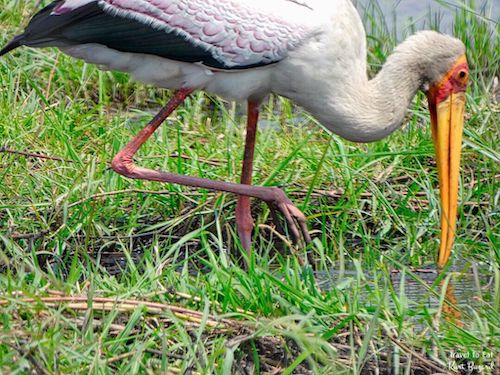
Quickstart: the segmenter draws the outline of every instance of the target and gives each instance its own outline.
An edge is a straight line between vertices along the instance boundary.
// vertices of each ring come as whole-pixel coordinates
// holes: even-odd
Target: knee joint
[[[132,159],[126,157],[120,153],[118,153],[113,159],[111,163],[111,166],[114,171],[120,174],[125,176],[129,176],[132,175],[135,169],[135,166]]]

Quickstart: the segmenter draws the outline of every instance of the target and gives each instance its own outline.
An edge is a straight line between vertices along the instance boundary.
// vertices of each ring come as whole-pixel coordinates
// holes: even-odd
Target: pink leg
[[[266,187],[252,186],[246,183],[240,184],[228,182],[218,181],[154,170],[136,166],[133,161],[133,157],[141,146],[173,111],[178,107],[193,90],[189,89],[182,89],[176,92],[174,96],[160,112],[113,158],[111,166],[117,173],[130,178],[172,183],[188,186],[232,193],[242,196],[258,198],[266,202],[272,209],[276,208],[283,214],[295,242],[299,241],[301,234],[306,242],[310,242],[305,216],[293,204],[281,189],[273,187]],[[250,166],[244,167],[244,176],[242,175],[242,182],[251,181],[251,166],[250,155],[245,154],[245,159]],[[243,211],[248,213],[248,215],[241,215],[243,221],[247,224],[249,213],[249,206],[243,203],[239,205]],[[255,104],[249,104],[249,107],[254,107],[251,112],[251,117],[255,117],[255,124],[259,113]],[[251,148],[253,155],[253,147],[246,147],[246,151]]]
[[[247,130],[244,154],[240,184],[252,185],[252,179],[254,152],[259,112],[258,103],[253,101],[249,101],[248,104]],[[249,258],[251,254],[251,236],[254,223],[251,214],[251,204],[250,197],[246,196],[239,196],[236,207],[236,221],[238,230],[238,234],[243,247],[247,251]]]

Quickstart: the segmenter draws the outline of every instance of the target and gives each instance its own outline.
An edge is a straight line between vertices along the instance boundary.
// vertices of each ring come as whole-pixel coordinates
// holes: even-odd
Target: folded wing
[[[154,55],[174,60],[200,64],[219,69],[242,69],[272,64],[283,59],[306,38],[314,32],[300,20],[302,13],[305,20],[313,10],[302,3],[288,0],[253,0],[90,0],[67,0],[53,2],[34,16],[23,34],[15,38],[1,51],[0,55],[21,45],[37,47],[50,46],[61,46],[97,43],[119,51]]]

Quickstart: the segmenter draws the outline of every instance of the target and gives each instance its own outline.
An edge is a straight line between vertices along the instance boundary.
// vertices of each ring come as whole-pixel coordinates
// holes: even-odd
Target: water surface
[[[389,30],[393,31],[396,26],[397,35],[404,35],[416,30],[420,30],[433,28],[442,32],[451,33],[453,25],[453,19],[457,11],[464,8],[464,2],[455,0],[442,1],[430,0],[353,0],[362,15],[366,9],[372,14],[374,7],[381,10],[387,23]],[[492,26],[499,22],[500,14],[500,0],[480,0],[475,2],[476,3],[474,11],[479,14],[492,21]]]

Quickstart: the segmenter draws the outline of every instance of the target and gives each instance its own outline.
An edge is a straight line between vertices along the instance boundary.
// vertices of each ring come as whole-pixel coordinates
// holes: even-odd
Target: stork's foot
[[[279,231],[283,233],[283,228],[278,217],[277,212],[281,213],[292,238],[293,244],[299,244],[303,240],[306,245],[311,242],[311,238],[307,226],[306,218],[302,212],[295,206],[281,189],[277,188],[273,188],[272,200],[266,200],[266,202],[270,208],[272,217]]]

